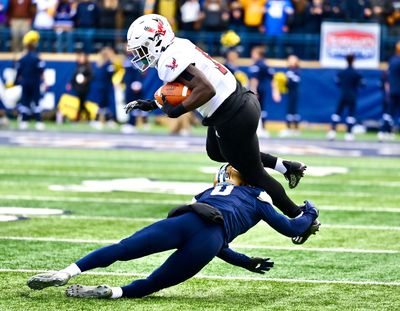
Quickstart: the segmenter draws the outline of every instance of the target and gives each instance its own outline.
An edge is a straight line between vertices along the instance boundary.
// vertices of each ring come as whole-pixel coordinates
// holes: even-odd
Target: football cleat
[[[319,228],[321,224],[318,220],[315,219],[307,230],[302,234],[298,236],[292,238],[292,242],[295,244],[301,244],[305,243],[308,238],[313,234],[315,235],[318,230],[319,232]],[[317,218],[319,216],[319,212],[317,208],[310,202],[308,201],[304,201],[305,205],[301,207],[302,211],[305,213],[316,215],[316,218]]]
[[[70,297],[81,298],[111,298],[112,294],[112,289],[108,285],[90,286],[85,286],[77,284],[68,287],[65,291],[66,296]]]
[[[289,183],[289,188],[293,189],[297,186],[300,180],[304,175],[304,171],[305,171],[307,167],[304,163],[284,160],[283,163],[287,170],[284,174],[284,176]]]
[[[68,282],[71,277],[68,273],[64,272],[55,272],[53,273],[39,274],[34,276],[30,278],[27,282],[28,287],[35,290],[39,290],[52,286],[62,286],[68,283]]]

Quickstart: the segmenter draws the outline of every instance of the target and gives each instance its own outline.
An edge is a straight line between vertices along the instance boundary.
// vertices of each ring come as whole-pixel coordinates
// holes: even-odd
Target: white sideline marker
[[[262,246],[258,245],[236,244],[234,243],[229,245],[234,248],[249,249],[260,249],[273,250],[296,251],[310,251],[319,252],[360,253],[385,254],[396,254],[400,253],[400,250],[364,249],[338,248],[311,248],[295,246],[286,247],[284,246]],[[72,239],[64,238],[44,237],[4,236],[0,236],[0,240],[30,241],[45,242],[77,243],[78,244],[86,243],[91,244],[110,244],[119,242],[119,240],[106,240],[84,239]]]
[[[323,280],[301,279],[268,278],[258,277],[229,276],[214,276],[199,274],[193,277],[198,279],[221,280],[227,280],[250,281],[267,281],[272,282],[295,283],[300,283],[323,284],[334,284],[357,285],[365,285],[388,286],[400,286],[400,282],[364,281],[338,280]],[[84,272],[83,275],[106,276],[117,276],[140,277],[146,277],[150,274],[137,273],[109,272]],[[55,272],[51,270],[27,269],[0,269],[0,273],[8,273],[12,272],[23,273],[40,273]]]

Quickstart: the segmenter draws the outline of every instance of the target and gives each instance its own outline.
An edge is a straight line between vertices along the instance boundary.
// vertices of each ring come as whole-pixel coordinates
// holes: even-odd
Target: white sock
[[[286,173],[287,170],[283,163],[283,159],[282,159],[278,157],[277,160],[274,170],[275,170],[283,174]]]
[[[63,272],[67,273],[72,277],[76,276],[82,273],[79,267],[74,263],[63,269],[58,272]]]
[[[111,299],[115,299],[123,297],[122,296],[123,292],[121,287],[112,287],[111,290],[112,290],[112,294]]]

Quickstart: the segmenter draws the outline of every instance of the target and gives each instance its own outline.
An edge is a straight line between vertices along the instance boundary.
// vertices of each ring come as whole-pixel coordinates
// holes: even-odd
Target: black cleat
[[[315,220],[314,220],[310,227],[302,234],[300,236],[294,237],[292,239],[292,243],[295,244],[301,244],[305,243],[308,238],[313,234],[315,235],[318,230],[319,232],[319,228],[321,224],[317,219]]]
[[[111,298],[112,294],[112,292],[111,288],[107,285],[91,286],[86,286],[77,284],[69,286],[65,291],[65,293],[68,297],[83,298]]]
[[[297,186],[300,180],[304,175],[304,171],[305,171],[307,167],[304,163],[284,160],[283,163],[287,170],[284,174],[284,176],[289,183],[289,188],[293,189]]]

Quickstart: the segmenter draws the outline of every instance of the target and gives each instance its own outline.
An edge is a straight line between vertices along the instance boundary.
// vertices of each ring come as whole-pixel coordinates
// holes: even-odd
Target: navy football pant
[[[260,153],[258,138],[256,132],[260,116],[260,106],[257,99],[254,94],[247,93],[246,98],[246,102],[232,118],[223,124],[216,126],[209,126],[208,130],[206,146],[208,155],[212,160],[220,162],[228,162],[241,173],[247,182],[252,185],[257,186],[265,190],[270,196],[273,202],[282,212],[290,217],[295,217],[300,214],[300,209],[287,195],[282,185],[266,172],[264,167],[275,168],[277,158],[265,153]]]
[[[187,213],[176,217],[164,219],[141,230],[115,244],[98,249],[89,254],[76,262],[82,272],[99,267],[106,267],[117,261],[125,261],[143,257],[151,254],[173,249],[177,249],[161,266],[145,279],[137,280],[126,286],[122,287],[123,297],[138,298],[182,282],[194,276],[218,254],[224,244],[224,231],[221,225],[207,223],[202,220],[194,213]]]

